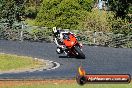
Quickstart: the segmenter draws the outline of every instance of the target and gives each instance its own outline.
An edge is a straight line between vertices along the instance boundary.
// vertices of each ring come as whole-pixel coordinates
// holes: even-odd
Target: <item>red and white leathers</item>
[[[64,37],[64,34],[70,34],[68,33],[73,34],[73,33],[68,30],[64,30],[56,29],[56,27],[53,27],[54,37],[54,41],[57,46],[57,51],[56,49],[57,53],[60,53],[64,51],[62,51],[64,47],[63,41]],[[74,35],[75,35],[75,34],[74,33]]]

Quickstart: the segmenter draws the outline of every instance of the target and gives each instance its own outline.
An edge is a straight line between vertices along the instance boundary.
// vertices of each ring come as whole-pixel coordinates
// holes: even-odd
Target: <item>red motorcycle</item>
[[[66,48],[64,51],[66,53],[67,53],[68,56],[75,56],[79,58],[85,59],[85,56],[82,51],[82,44],[80,44],[77,40],[77,39],[74,34],[68,33],[64,34],[63,35],[63,43]]]

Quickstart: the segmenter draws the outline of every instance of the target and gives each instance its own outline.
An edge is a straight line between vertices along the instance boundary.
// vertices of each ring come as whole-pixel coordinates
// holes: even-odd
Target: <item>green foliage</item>
[[[94,0],[78,0],[78,1],[81,6],[81,8],[85,9],[83,10],[91,11],[93,3],[94,4],[95,3]]]
[[[132,4],[130,4],[129,9],[129,14],[132,14]]]
[[[126,2],[130,0],[110,0],[109,4],[110,3],[111,10],[114,11],[116,19],[117,18],[119,17],[123,19],[126,18],[127,15],[129,10],[129,4],[130,3]]]
[[[111,8],[111,9],[114,13],[114,18],[113,16],[109,16],[108,21],[112,28],[112,32],[116,34],[121,33],[119,34],[131,35],[132,34],[132,30],[131,17],[131,4],[129,0],[110,0],[110,3],[109,1]]]
[[[105,45],[109,47],[122,48],[132,48],[132,36],[130,35],[127,36],[122,34],[114,34],[109,38],[110,39],[106,41],[105,44]]]
[[[98,9],[93,9],[92,12],[90,12],[88,13],[86,18],[84,22],[83,23],[84,26],[83,27],[84,30],[89,31],[94,31],[98,32],[96,31],[101,32],[99,31],[104,32],[110,32],[111,30],[111,24],[110,26],[108,22],[107,19],[108,21],[107,17],[112,14],[110,12],[108,13],[104,11],[96,10]]]
[[[25,9],[25,15],[26,17],[35,19],[35,18],[37,14],[37,10],[36,12],[35,6],[30,6],[32,7],[27,7],[27,9]]]
[[[114,35],[110,36],[110,39],[105,42],[105,45],[109,47],[113,47],[117,48],[121,47],[119,48],[123,47],[124,43],[125,44],[127,40],[126,41],[126,36],[122,35],[115,34],[117,35],[113,34]]]
[[[24,0],[26,1],[24,7],[26,8],[25,11],[25,16],[26,18],[30,18],[35,19],[40,8],[41,2],[44,0]]]
[[[126,48],[132,48],[132,41],[128,41],[124,46]]]
[[[119,34],[131,35],[132,33],[132,24],[127,21],[126,19],[122,20],[121,18],[116,19],[112,17],[109,17],[109,24],[110,24],[112,28],[112,32],[116,34],[120,33]]]
[[[85,18],[87,11],[90,11],[91,9],[92,0],[44,0],[42,4],[41,8],[38,14],[37,13],[36,24],[40,26],[53,27],[55,26],[64,28],[73,29],[79,29],[80,23],[81,21],[82,23],[83,18]]]
[[[22,0],[3,0],[1,1],[0,10],[0,21],[2,19],[6,19],[6,23],[7,21],[10,25],[11,27],[14,22],[15,21],[21,21],[21,17],[23,14],[23,9],[24,11],[23,5],[24,1]]]
[[[42,41],[51,42],[52,40],[52,36],[51,38],[52,34],[52,30],[48,29],[33,29],[29,31],[27,31],[25,30],[23,34],[23,40],[34,41],[35,41],[44,42]]]
[[[32,19],[27,18],[25,21],[25,24],[27,24],[31,26],[35,25],[35,21],[36,20]]]

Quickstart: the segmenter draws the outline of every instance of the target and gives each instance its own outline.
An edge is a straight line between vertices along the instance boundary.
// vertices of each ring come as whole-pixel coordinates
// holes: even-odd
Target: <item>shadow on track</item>
[[[59,56],[59,58],[70,58],[79,59],[83,59],[85,58],[81,58],[76,56]]]

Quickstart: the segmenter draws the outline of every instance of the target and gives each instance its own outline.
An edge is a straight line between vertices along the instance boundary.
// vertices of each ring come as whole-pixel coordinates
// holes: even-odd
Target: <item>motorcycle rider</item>
[[[57,46],[57,48],[56,52],[59,54],[63,53],[65,51],[64,48],[63,39],[68,36],[66,35],[70,33],[71,34],[74,34],[68,30],[63,30],[59,28],[60,29],[56,29],[56,27],[53,27],[54,41]],[[66,51],[65,54],[67,54]]]

